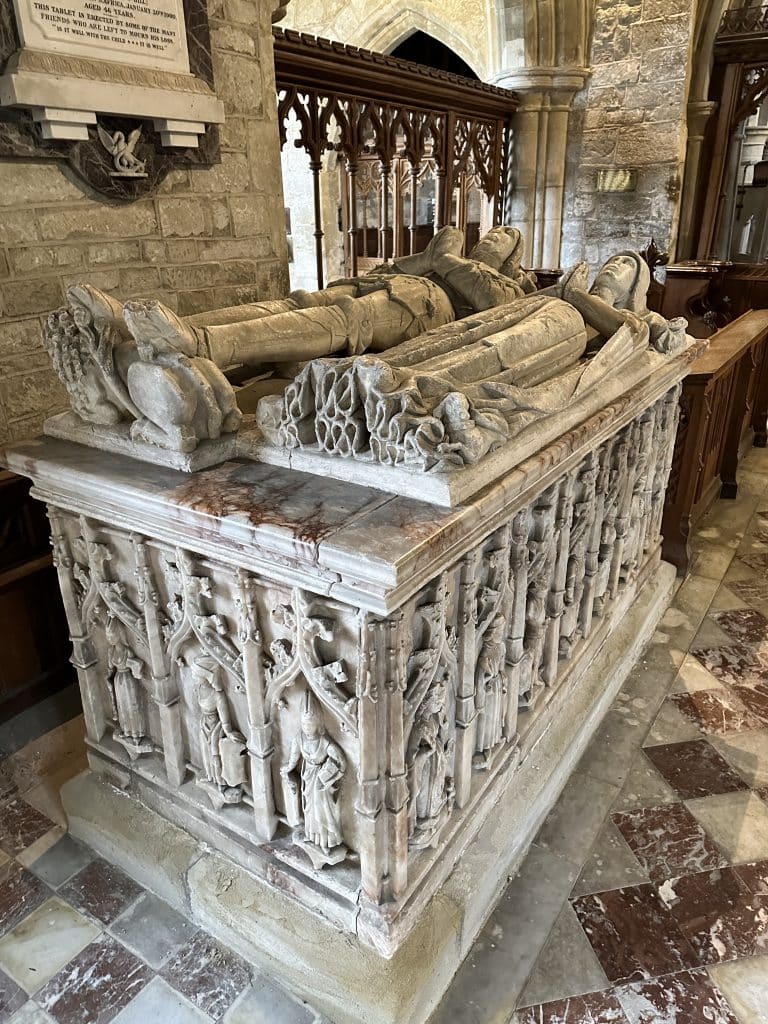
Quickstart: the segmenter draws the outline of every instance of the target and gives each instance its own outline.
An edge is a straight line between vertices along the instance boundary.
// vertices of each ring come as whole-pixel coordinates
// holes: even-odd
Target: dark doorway
[[[439,70],[446,71],[478,81],[478,76],[469,65],[449,48],[436,39],[421,31],[416,31],[391,51],[392,56]]]

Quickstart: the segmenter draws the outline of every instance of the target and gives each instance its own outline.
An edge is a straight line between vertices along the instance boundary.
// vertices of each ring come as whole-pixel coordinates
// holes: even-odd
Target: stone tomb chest
[[[623,387],[605,386],[581,415],[568,419],[566,406],[546,418],[539,444],[492,472],[468,499],[447,507],[365,484],[258,461],[255,435],[220,463],[191,473],[146,461],[146,440],[139,459],[54,437],[14,445],[5,456],[9,468],[34,480],[34,495],[48,505],[53,546],[82,691],[91,772],[64,787],[71,830],[248,957],[271,967],[337,1022],[422,1022],[434,1008],[667,603],[675,571],[660,560],[660,525],[677,424],[679,383],[697,347],[685,341],[673,351],[642,355],[642,371],[632,362]],[[635,313],[626,320],[648,346],[648,328]]]

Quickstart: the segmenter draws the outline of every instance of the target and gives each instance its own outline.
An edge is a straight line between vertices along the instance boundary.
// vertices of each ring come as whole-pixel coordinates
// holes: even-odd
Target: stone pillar
[[[712,101],[695,101],[688,104],[687,112],[688,136],[686,154],[684,187],[682,193],[677,253],[677,259],[691,258],[695,253],[699,225],[696,219],[695,201],[698,194],[698,187],[701,169],[700,165],[703,143],[707,127],[717,104]]]
[[[528,266],[554,268],[560,266],[560,256],[569,118],[574,96],[583,87],[587,74],[586,70],[565,68],[554,71],[547,69],[530,69],[506,73],[498,79],[497,84],[518,91],[521,104],[514,118],[510,192],[503,220],[521,231],[526,242],[525,262]]]
[[[568,266],[581,259],[598,265],[619,249],[640,249],[654,236],[661,248],[673,250],[677,235],[681,176],[685,157],[686,120],[695,6],[692,0],[670,0],[665,4],[627,0],[619,6],[611,0],[596,0],[592,42],[589,58],[592,74],[588,89],[573,103],[580,116],[573,117],[568,150],[566,213],[564,220],[563,265]],[[627,169],[635,171],[635,185],[631,191],[597,192],[597,177],[600,170]]]

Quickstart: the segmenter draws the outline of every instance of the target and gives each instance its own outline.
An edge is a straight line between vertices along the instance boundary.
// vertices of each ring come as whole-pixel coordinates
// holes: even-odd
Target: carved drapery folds
[[[644,411],[569,462],[522,506],[511,507],[486,536],[443,567],[439,574],[385,617],[70,512],[50,507],[54,550],[83,693],[89,741],[100,761],[152,780],[174,805],[190,805],[215,845],[218,827],[286,869],[346,895],[353,906],[361,893],[373,905],[402,900],[425,875],[414,867],[423,851],[448,845],[487,787],[512,779],[530,727],[557,694],[567,715],[568,680],[584,644],[601,642],[616,606],[658,558],[661,516],[677,424],[679,386]]]

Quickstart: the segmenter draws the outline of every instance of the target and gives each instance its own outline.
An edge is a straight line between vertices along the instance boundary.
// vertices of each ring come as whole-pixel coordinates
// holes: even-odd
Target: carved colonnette
[[[176,524],[177,544],[150,527],[137,533],[91,501],[57,500],[55,490],[37,489],[49,504],[53,546],[83,697],[92,767],[119,781],[167,816],[368,944],[390,957],[486,817],[495,795],[514,782],[515,772],[551,714],[567,715],[569,689],[658,560],[662,509],[677,425],[680,385],[673,385],[609,434],[577,447],[578,459],[542,459],[538,477],[496,517],[444,558],[430,557],[436,572],[382,615],[361,594],[360,603],[330,597],[328,585],[291,585],[277,563],[258,572],[233,546],[228,556],[214,555],[184,523]]]

